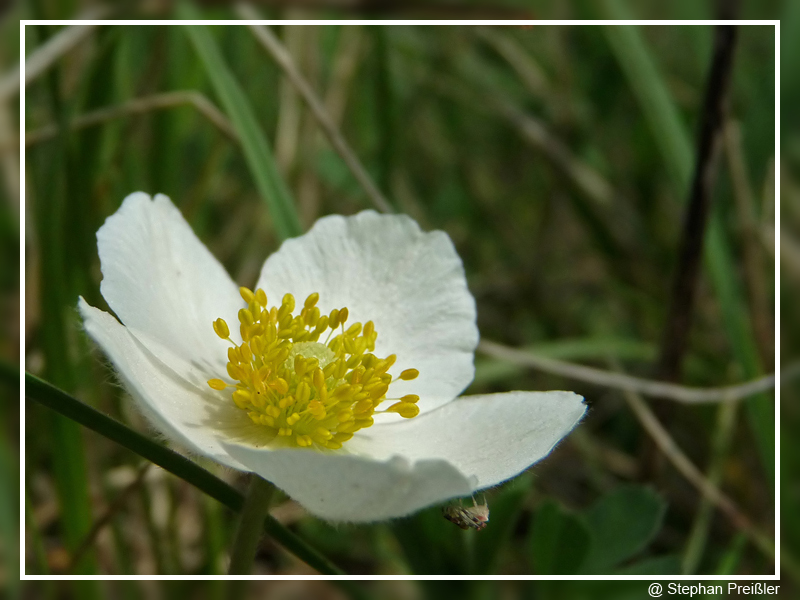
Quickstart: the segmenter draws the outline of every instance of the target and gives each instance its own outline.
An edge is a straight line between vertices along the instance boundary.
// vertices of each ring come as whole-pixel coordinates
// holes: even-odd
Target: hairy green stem
[[[270,501],[275,489],[273,485],[257,475],[252,474],[250,486],[244,504],[232,548],[230,564],[228,572],[232,575],[247,575],[251,573],[256,551],[263,529],[262,525],[268,513]],[[240,588],[241,580],[233,580],[231,588]],[[238,598],[240,594],[232,594],[231,598]]]

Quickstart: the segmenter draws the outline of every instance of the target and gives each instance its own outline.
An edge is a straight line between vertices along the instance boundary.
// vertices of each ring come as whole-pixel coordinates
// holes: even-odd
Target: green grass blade
[[[678,192],[681,197],[685,196],[690,180],[694,153],[693,146],[685,130],[685,126],[679,113],[637,26],[605,26],[604,31],[615,56],[628,80],[653,131],[653,137],[663,157],[671,179],[678,185]],[[615,0],[606,0],[607,13],[616,15],[624,14]]]
[[[254,112],[241,87],[228,67],[214,39],[206,26],[198,25],[186,26],[186,31],[209,76],[214,89],[240,138],[246,161],[254,179],[259,192],[266,202],[278,236],[283,240],[301,234],[302,230],[298,214],[287,186],[280,174],[268,143],[255,116]],[[177,11],[180,18],[187,19],[201,18],[196,9],[187,3],[181,3]]]
[[[27,398],[38,402],[67,418],[96,432],[121,445],[184,480],[234,511],[239,511],[243,505],[243,496],[231,486],[183,456],[151,440],[31,374],[26,373],[25,393]],[[340,569],[269,515],[264,524],[265,531],[290,552],[324,575],[344,575]]]
[[[72,286],[75,269],[68,259],[69,250],[73,245],[67,244],[71,188],[74,183],[69,159],[68,130],[68,108],[61,96],[59,71],[53,70],[43,80],[44,89],[53,115],[59,127],[59,133],[49,151],[36,154],[30,162],[33,172],[28,193],[34,201],[34,218],[40,243],[41,260],[38,295],[40,299],[42,344],[46,376],[68,390],[75,389],[77,375],[76,362],[69,351],[74,299]],[[47,440],[52,453],[53,473],[57,491],[65,546],[70,551],[75,550],[90,529],[92,520],[87,461],[80,428],[55,414],[47,422],[49,433]],[[76,568],[80,573],[91,574],[97,569],[93,553],[87,553]]]
[[[692,174],[694,151],[690,135],[680,116],[670,93],[642,37],[638,26],[606,26],[604,30],[609,43],[637,98],[656,140],[678,197],[686,198]],[[753,333],[746,320],[745,300],[734,266],[734,260],[719,212],[712,212],[704,242],[704,262],[720,305],[723,323],[736,360],[742,368],[745,378],[755,378],[763,373]],[[748,418],[755,437],[762,464],[769,481],[774,483],[774,420],[772,403],[769,396],[762,394],[747,400]],[[620,0],[604,0],[604,16],[611,18],[623,18],[626,12]]]

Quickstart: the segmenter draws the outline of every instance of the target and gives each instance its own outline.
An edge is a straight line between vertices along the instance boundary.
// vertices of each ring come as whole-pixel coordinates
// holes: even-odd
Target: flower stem
[[[268,512],[270,500],[274,491],[274,486],[254,473],[245,500],[232,548],[229,570],[230,575],[246,575],[251,573],[257,546],[263,530],[263,524]]]

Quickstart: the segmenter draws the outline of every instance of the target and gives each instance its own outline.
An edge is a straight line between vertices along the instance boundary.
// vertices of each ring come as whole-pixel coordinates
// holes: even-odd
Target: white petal
[[[374,321],[378,335],[375,354],[381,358],[395,353],[398,360],[390,372],[395,375],[408,368],[417,368],[421,374],[416,380],[394,384],[388,394],[395,397],[416,393],[423,399],[418,403],[422,411],[430,410],[455,398],[471,381],[474,374],[473,355],[478,339],[475,302],[467,287],[462,263],[447,233],[439,231],[425,233],[410,217],[399,215],[380,215],[372,211],[364,211],[352,217],[330,216],[319,219],[307,234],[284,242],[279,251],[269,257],[262,270],[259,283],[272,302],[279,302],[284,293],[291,292],[300,304],[313,291],[321,294],[318,305],[323,313],[346,306],[350,312],[348,323]]]
[[[189,360],[203,359],[221,365],[220,374],[224,373],[226,361],[226,346],[220,349],[219,341],[212,328],[213,321],[219,317],[225,318],[231,326],[233,336],[238,334],[237,312],[244,304],[238,293],[238,288],[221,265],[196,236],[179,211],[166,196],[158,195],[152,200],[146,194],[139,192],[127,196],[118,211],[108,218],[97,234],[99,253],[103,275],[101,293],[123,324],[145,333]]]
[[[348,451],[381,460],[398,455],[412,462],[439,459],[449,462],[465,476],[476,481],[475,490],[493,486],[515,476],[546,456],[561,439],[580,421],[586,409],[581,397],[571,392],[558,391],[542,392],[514,392],[460,398],[436,410],[402,422],[375,425],[361,431],[345,445]]]
[[[134,398],[145,415],[162,434],[188,450],[211,458],[230,467],[246,470],[239,462],[229,456],[219,442],[219,437],[255,443],[261,438],[258,429],[242,410],[235,407],[227,392],[218,392],[208,387],[206,380],[218,375],[208,373],[202,366],[188,362],[142,332],[122,326],[113,316],[90,306],[80,297],[79,306],[86,331],[108,356],[126,388]]]
[[[234,458],[283,490],[312,513],[324,519],[335,521],[368,522],[405,516],[425,507],[451,498],[469,495],[472,488],[471,483],[445,460],[426,460],[413,463],[399,457],[377,462],[368,458],[342,454],[324,454],[313,450],[291,449],[273,451],[234,444],[224,444]]]

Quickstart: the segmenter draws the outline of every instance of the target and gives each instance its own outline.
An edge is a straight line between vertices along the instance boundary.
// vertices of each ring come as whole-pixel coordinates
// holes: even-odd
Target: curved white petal
[[[412,462],[439,459],[450,463],[466,477],[475,480],[474,490],[490,487],[515,476],[546,456],[561,439],[580,421],[586,409],[581,396],[566,391],[534,392],[515,391],[506,393],[463,397],[436,410],[406,421],[386,424],[377,424],[361,431],[344,446],[350,452],[382,460],[399,456]]]
[[[162,434],[188,450],[211,458],[227,466],[242,470],[247,470],[222,448],[219,439],[238,440],[255,443],[264,436],[243,411],[235,407],[228,394],[212,390],[205,382],[213,376],[202,364],[188,362],[142,332],[123,326],[111,315],[89,305],[80,297],[79,306],[86,331],[110,359],[126,388],[134,398],[145,415]]]
[[[450,464],[441,460],[425,460],[412,463],[401,457],[390,458],[384,461],[375,461],[368,458],[343,454],[325,454],[311,450],[291,449],[273,451],[235,444],[224,444],[231,456],[283,490],[312,513],[322,518],[335,521],[369,522],[405,516],[425,507],[453,498],[468,495],[473,485]]]
[[[381,357],[396,353],[398,360],[390,372],[395,376],[407,368],[417,368],[421,374],[416,380],[399,382],[390,389],[390,397],[416,393],[423,399],[418,403],[422,411],[430,410],[455,398],[471,381],[474,374],[473,353],[478,341],[475,302],[467,287],[463,266],[449,237],[443,231],[423,232],[414,220],[402,215],[380,215],[372,211],[365,211],[351,217],[329,216],[322,218],[303,236],[285,241],[278,251],[268,258],[262,270],[258,286],[264,288],[271,302],[279,302],[284,293],[291,292],[300,304],[313,291],[321,294],[318,305],[323,313],[346,306],[350,312],[349,322],[373,320],[378,334],[375,353]]]
[[[231,325],[233,337],[238,334],[237,312],[244,304],[238,294],[238,288],[221,265],[196,236],[179,211],[166,196],[158,195],[152,200],[147,194],[139,192],[127,196],[118,211],[108,218],[97,234],[102,273],[101,293],[122,323],[145,333],[188,360],[199,359],[214,361],[219,365],[219,374],[225,373],[226,347],[219,348],[219,340],[212,328],[213,320],[224,317]]]

